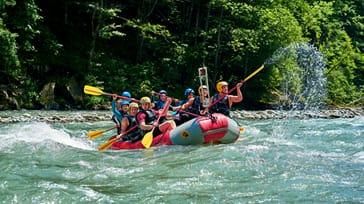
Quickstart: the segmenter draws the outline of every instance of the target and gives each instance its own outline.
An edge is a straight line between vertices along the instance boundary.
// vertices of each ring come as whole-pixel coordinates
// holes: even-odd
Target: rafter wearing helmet
[[[225,115],[230,116],[230,110],[232,106],[233,103],[237,103],[242,101],[243,97],[242,93],[240,89],[243,84],[244,83],[239,83],[236,85],[237,89],[237,95],[229,95],[228,83],[225,81],[221,81],[216,84],[216,89],[218,93],[215,94],[211,99],[211,104],[212,104],[220,98],[223,98],[210,108],[210,112],[213,113],[221,113]]]
[[[137,103],[133,102],[132,101],[129,105],[128,109],[128,113],[125,115],[124,116],[121,123],[121,129],[123,134],[118,135],[117,138],[118,140],[123,141],[135,142],[141,140],[142,138],[141,131],[138,127],[136,128],[134,127],[138,125],[136,118],[136,114],[137,114],[139,110],[139,106]]]
[[[146,96],[140,99],[141,107],[140,111],[138,112],[136,116],[139,127],[141,130],[141,135],[143,136],[154,128],[153,135],[153,137],[165,132],[165,131],[170,130],[176,127],[176,125],[173,120],[168,120],[164,121],[158,120],[158,115],[162,114],[163,110],[158,110],[152,109],[152,103],[150,98]],[[171,100],[170,98],[166,100]]]
[[[121,124],[123,117],[127,114],[129,105],[130,104],[130,100],[118,100],[117,102],[117,98],[118,98],[116,94],[113,94],[112,97],[113,98],[112,103],[112,109],[113,115],[111,120],[115,122],[115,124],[119,126],[117,129],[117,134],[120,135],[121,133]],[[131,94],[127,91],[125,91],[121,93],[121,96],[129,98],[131,98]]]

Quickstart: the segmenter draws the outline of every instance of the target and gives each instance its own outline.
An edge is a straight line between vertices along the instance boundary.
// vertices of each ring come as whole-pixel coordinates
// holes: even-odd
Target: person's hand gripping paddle
[[[144,136],[141,142],[145,148],[150,148],[151,145],[153,140],[153,132],[155,128],[155,126],[154,126],[151,131],[147,132]],[[155,121],[158,123],[161,117],[162,116],[166,114],[168,110],[169,106],[171,103],[171,98],[168,98],[162,111],[160,115],[159,113],[157,120]]]

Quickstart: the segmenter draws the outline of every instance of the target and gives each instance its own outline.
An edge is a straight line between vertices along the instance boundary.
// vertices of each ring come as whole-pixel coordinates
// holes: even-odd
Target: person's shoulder
[[[136,113],[136,117],[139,117],[139,115],[144,115],[142,114],[146,115],[145,114],[144,110],[140,110]]]
[[[140,119],[142,119],[146,117],[146,113],[145,112],[141,110],[142,111],[140,111],[136,114],[135,118],[137,118],[137,120]]]

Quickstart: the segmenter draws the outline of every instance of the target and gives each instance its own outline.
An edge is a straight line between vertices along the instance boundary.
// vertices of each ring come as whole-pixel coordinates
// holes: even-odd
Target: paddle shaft
[[[162,113],[159,114],[157,119],[156,122],[158,123],[160,119],[162,116],[163,115],[165,115],[168,110],[169,106],[171,103],[171,101],[169,100],[167,100],[163,109],[162,108]],[[152,131],[153,131],[155,127],[153,127]]]
[[[105,132],[119,127],[119,125],[116,125],[116,126],[106,129]]]
[[[131,98],[127,97],[118,95],[116,95],[117,97],[122,99],[125,100],[130,100],[132,102],[138,102],[138,103],[141,101],[133,98]],[[107,95],[112,97],[116,94],[105,93],[105,95]]]
[[[98,147],[99,152],[100,151],[103,151],[109,148],[119,139],[118,137],[119,135],[118,135],[116,136],[110,140],[109,140]],[[121,134],[120,135],[120,137],[123,137],[124,136],[131,131],[137,127],[137,125],[134,126],[125,132]]]
[[[180,109],[177,111],[184,113],[185,113],[192,116],[197,117],[201,116],[200,115],[189,112],[185,111],[181,109]]]
[[[145,134],[141,142],[145,148],[150,148],[151,144],[152,146],[153,138],[153,132],[156,126],[153,125],[153,128],[149,132]],[[157,119],[156,122],[159,123],[160,118],[167,113],[169,105],[170,105],[171,101],[171,99],[167,99],[165,106],[162,110],[163,111],[159,114]]]
[[[156,122],[159,123],[159,121],[163,114],[164,115],[168,109],[170,102],[171,101],[167,101],[164,108],[163,109],[161,114],[159,114],[157,119]],[[152,130],[149,132],[153,132],[156,126],[153,126]]]
[[[126,136],[124,135],[130,132],[139,126],[137,125],[134,126],[123,133],[120,134],[121,138],[122,136]],[[118,134],[118,136],[119,136],[119,135]]]

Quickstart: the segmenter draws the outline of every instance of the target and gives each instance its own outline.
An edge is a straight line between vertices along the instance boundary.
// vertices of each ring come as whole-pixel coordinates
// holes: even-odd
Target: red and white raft
[[[170,145],[192,145],[215,144],[226,144],[235,142],[239,137],[240,133],[243,129],[238,125],[236,121],[222,114],[215,113],[209,116],[200,116],[189,121],[179,126],[174,129],[159,135],[154,138],[151,146]],[[129,149],[140,149],[145,148],[140,141],[132,143],[125,141],[120,141],[114,143],[111,148],[114,150]]]

